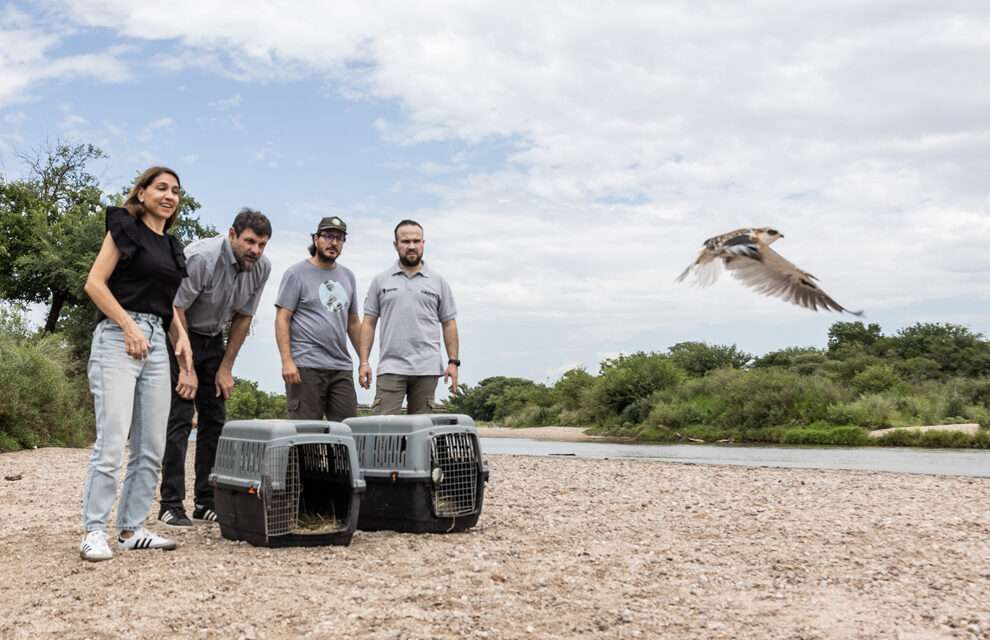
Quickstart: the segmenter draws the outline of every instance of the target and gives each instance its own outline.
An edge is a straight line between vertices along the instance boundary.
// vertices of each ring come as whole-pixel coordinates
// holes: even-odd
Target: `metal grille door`
[[[302,487],[299,470],[298,455],[295,446],[271,447],[266,452],[261,492],[264,505],[266,535],[270,537],[288,535],[296,529],[298,523],[300,495]]]
[[[479,454],[473,434],[461,432],[437,435],[433,438],[431,444],[432,469],[440,469],[439,479],[434,473],[433,509],[436,517],[455,517],[468,515],[477,512],[477,493],[479,466]]]

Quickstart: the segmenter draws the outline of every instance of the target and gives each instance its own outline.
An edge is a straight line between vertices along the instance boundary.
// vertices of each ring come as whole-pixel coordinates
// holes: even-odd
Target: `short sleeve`
[[[295,270],[290,268],[283,274],[277,295],[275,305],[294,312],[298,304],[301,293],[301,278],[296,275]]]
[[[364,301],[363,314],[376,317],[380,316],[379,301],[378,297],[380,285],[378,276],[373,278],[368,290]]]
[[[265,286],[271,271],[271,265],[266,257],[262,257],[262,260],[256,265],[255,269],[260,269],[261,273],[255,288],[251,296],[240,309],[236,310],[239,315],[254,316],[260,301]]]
[[[174,299],[174,305],[181,309],[188,309],[196,300],[208,279],[207,263],[202,254],[195,254],[186,259],[183,253],[183,278]]]
[[[140,246],[137,226],[138,222],[126,209],[118,207],[108,207],[106,214],[106,230],[110,233],[115,245],[126,261],[132,258]]]
[[[456,306],[451,288],[445,279],[441,280],[441,298],[439,308],[439,319],[443,322],[450,320],[456,317],[457,313]]]
[[[349,301],[349,315],[358,315],[357,296],[357,288],[356,279],[353,273],[349,271],[350,296]]]
[[[172,253],[177,269],[183,278],[187,277],[186,259],[184,253],[183,247],[178,238],[170,234],[166,234],[170,242]]]

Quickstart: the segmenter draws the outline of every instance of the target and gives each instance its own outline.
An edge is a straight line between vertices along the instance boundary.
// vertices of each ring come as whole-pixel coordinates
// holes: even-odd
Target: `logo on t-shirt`
[[[320,285],[319,292],[321,302],[330,312],[339,312],[347,306],[348,302],[347,290],[338,282],[333,280],[327,280]]]

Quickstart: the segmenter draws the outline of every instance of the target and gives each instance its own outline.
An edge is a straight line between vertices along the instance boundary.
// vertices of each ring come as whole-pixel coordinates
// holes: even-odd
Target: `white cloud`
[[[119,58],[127,49],[111,47],[102,52],[54,57],[49,54],[66,34],[64,28],[37,25],[30,15],[8,6],[0,11],[0,106],[27,101],[30,88],[42,82],[59,79],[81,77],[102,82],[119,82],[129,78],[128,73]]]
[[[983,63],[990,55],[990,9],[973,3],[949,9],[938,3],[760,3],[628,2],[585,5],[550,3],[296,3],[292,11],[258,0],[229,5],[182,0],[165,5],[144,5],[118,0],[76,0],[63,6],[78,24],[115,30],[127,38],[160,40],[175,49],[156,60],[168,69],[198,68],[248,82],[275,82],[317,76],[351,100],[395,100],[401,115],[374,122],[382,139],[399,145],[449,139],[477,149],[496,143],[506,152],[502,162],[473,165],[467,160],[415,164],[397,187],[434,193],[442,204],[410,214],[424,218],[430,254],[453,282],[465,316],[500,337],[475,344],[498,362],[490,343],[508,341],[531,358],[550,339],[540,372],[573,360],[566,351],[578,342],[589,356],[635,345],[639,336],[738,326],[740,336],[780,324],[815,328],[831,320],[755,295],[729,280],[703,291],[672,283],[706,237],[740,226],[775,225],[787,236],[778,247],[786,257],[820,277],[822,286],[843,304],[878,314],[955,296],[987,302],[985,246],[990,237],[985,168],[990,157],[990,89]],[[41,67],[54,38],[20,22],[7,31],[23,41],[2,59],[6,70]],[[0,74],[0,99],[20,93],[27,74]],[[258,148],[253,159],[273,166],[281,159],[276,146]]]

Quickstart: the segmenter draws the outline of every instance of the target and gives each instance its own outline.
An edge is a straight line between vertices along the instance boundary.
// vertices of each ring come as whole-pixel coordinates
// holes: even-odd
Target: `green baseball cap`
[[[340,218],[336,216],[332,216],[330,217],[324,217],[320,222],[317,229],[316,234],[318,234],[325,230],[338,230],[346,235],[347,231],[346,223]]]

